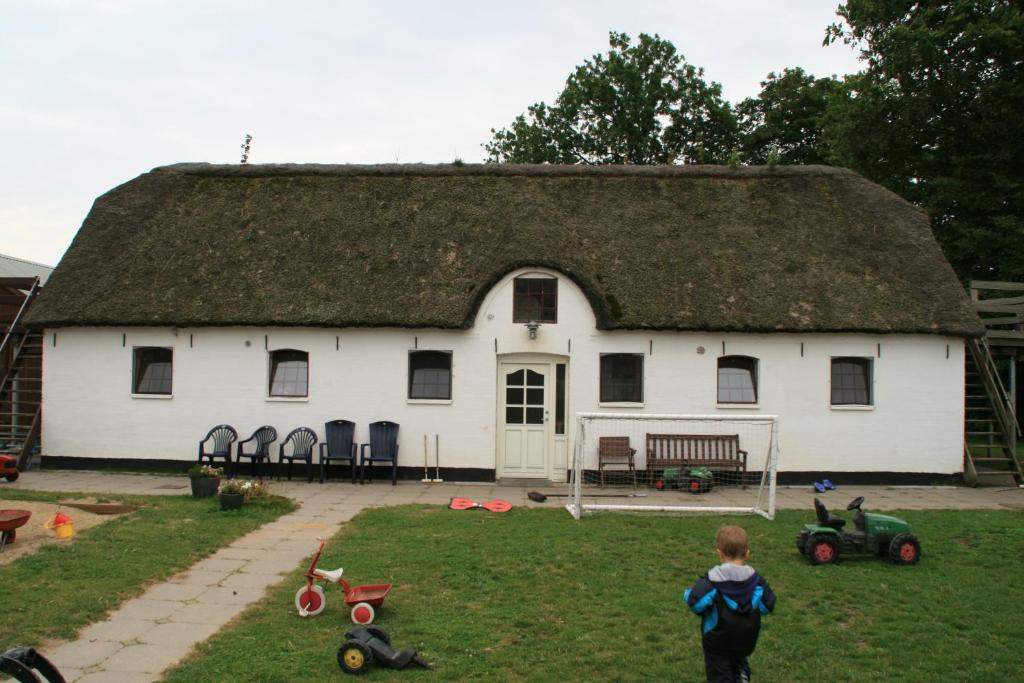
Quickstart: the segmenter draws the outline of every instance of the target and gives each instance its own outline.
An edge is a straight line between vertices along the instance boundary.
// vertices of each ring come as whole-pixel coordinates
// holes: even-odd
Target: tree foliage
[[[847,79],[842,95],[834,99],[825,118],[826,139],[833,162],[850,167],[925,207],[932,217],[937,237],[962,278],[997,279],[1024,279],[1024,144],[1024,16],[1019,2],[1008,0],[948,0],[942,3],[883,0],[851,0],[837,9],[844,21],[827,28],[826,43],[841,41],[860,49],[867,69]]]
[[[770,73],[765,81],[761,82],[761,93],[755,98],[747,98],[736,106],[743,160],[749,163],[821,164],[827,162],[829,153],[823,137],[822,126],[829,102],[843,87],[835,77],[817,78],[798,67],[784,70],[781,74]]]
[[[564,88],[552,106],[541,102],[530,106],[525,114],[518,116],[507,129],[492,130],[493,139],[484,145],[490,161],[510,163],[621,163],[636,164],[723,163],[736,142],[736,121],[729,104],[722,100],[720,84],[705,82],[703,69],[691,66],[669,41],[642,33],[635,45],[627,34],[610,32],[607,55],[595,54],[568,77]]]

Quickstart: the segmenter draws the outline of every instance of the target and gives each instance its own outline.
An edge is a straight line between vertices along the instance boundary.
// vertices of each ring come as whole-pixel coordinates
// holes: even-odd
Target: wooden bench
[[[746,489],[747,451],[741,449],[738,435],[648,434],[646,436],[647,471],[662,470],[668,467],[705,467],[715,470],[733,470],[740,473],[741,486]]]

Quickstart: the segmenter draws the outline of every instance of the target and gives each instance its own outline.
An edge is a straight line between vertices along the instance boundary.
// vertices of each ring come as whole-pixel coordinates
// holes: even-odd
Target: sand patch
[[[54,531],[43,528],[44,523],[51,519],[59,510],[72,519],[75,534],[116,518],[121,515],[101,515],[70,507],[48,502],[0,499],[0,509],[14,509],[31,511],[32,515],[24,525],[16,529],[16,538],[14,542],[4,546],[0,554],[0,566],[9,564],[19,557],[32,553],[48,543],[74,543],[76,539],[58,540]],[[76,502],[95,502],[85,499]]]

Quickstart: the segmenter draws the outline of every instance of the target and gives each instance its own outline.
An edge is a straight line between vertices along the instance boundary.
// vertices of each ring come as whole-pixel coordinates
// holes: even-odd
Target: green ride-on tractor
[[[865,498],[857,497],[847,505],[847,511],[854,511],[854,531],[843,531],[846,520],[830,513],[819,499],[814,500],[817,522],[804,525],[796,540],[798,550],[814,565],[834,563],[844,553],[871,554],[889,558],[893,563],[907,565],[918,563],[921,553],[921,545],[907,522],[898,518],[878,513],[866,513],[860,510]]]

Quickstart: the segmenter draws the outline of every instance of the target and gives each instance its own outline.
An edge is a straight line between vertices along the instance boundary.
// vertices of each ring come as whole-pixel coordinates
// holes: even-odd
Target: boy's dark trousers
[[[724,655],[712,653],[705,650],[704,654],[707,683],[747,683],[750,679],[750,669],[748,659],[744,658],[737,659]]]

